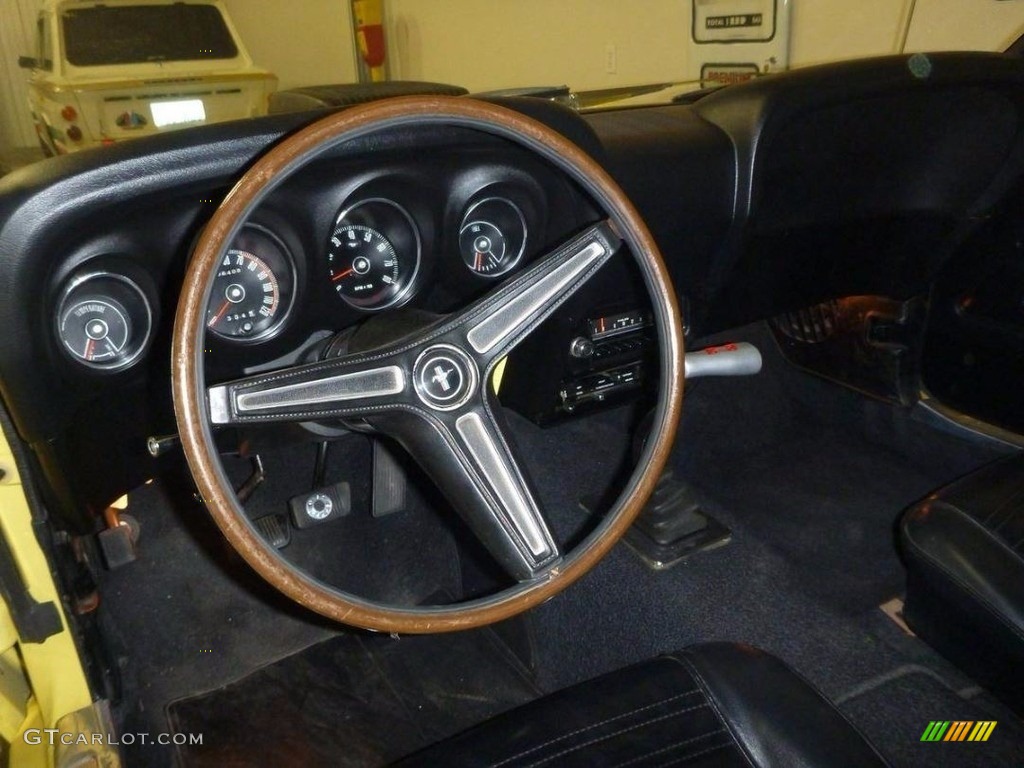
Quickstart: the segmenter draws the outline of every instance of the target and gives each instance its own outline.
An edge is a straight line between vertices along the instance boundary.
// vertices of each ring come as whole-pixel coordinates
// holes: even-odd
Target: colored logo
[[[980,742],[987,741],[997,725],[997,721],[930,721],[919,741],[926,742],[949,741],[961,742],[966,741]]]

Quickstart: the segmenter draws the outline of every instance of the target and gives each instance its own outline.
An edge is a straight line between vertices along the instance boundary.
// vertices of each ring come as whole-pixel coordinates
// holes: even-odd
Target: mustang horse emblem
[[[434,374],[431,378],[432,381],[440,386],[442,391],[446,393],[450,391],[452,387],[449,381],[449,377],[455,372],[455,368],[446,368],[441,365],[434,366]]]

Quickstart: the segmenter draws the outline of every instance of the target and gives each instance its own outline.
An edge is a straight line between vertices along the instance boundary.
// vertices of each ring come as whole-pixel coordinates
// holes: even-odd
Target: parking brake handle
[[[684,354],[684,374],[686,379],[715,376],[744,376],[757,374],[762,368],[762,357],[757,347],[747,342],[737,342],[711,347]]]

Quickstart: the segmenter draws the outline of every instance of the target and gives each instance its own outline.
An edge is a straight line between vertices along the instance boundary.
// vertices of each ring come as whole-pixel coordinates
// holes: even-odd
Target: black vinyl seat
[[[780,660],[751,646],[712,642],[622,669],[542,698],[497,717],[401,761],[398,766],[489,766],[493,768],[589,767],[652,768],[656,766],[758,766],[828,766],[832,768],[887,765],[879,754],[830,702]]]
[[[1024,715],[1024,452],[1006,459],[990,464],[936,492],[904,513],[900,527],[901,546],[908,575],[904,618],[915,633],[1019,713]]]

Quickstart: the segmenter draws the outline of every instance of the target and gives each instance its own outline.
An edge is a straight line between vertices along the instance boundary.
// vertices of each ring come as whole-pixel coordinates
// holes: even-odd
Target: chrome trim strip
[[[552,553],[543,531],[537,521],[539,513],[512,476],[501,454],[479,415],[475,413],[467,413],[456,420],[456,428],[476,465],[490,484],[508,516],[507,522],[511,524],[519,538],[527,547],[536,560],[541,561]]]
[[[601,243],[592,242],[520,294],[500,306],[467,332],[467,340],[475,351],[480,354],[488,352],[519,330],[526,321],[563,292],[565,288],[607,253],[606,249]]]
[[[252,392],[242,392],[234,396],[234,412],[241,415],[272,409],[335,403],[400,394],[405,388],[405,373],[397,365],[381,368],[347,373],[313,381],[285,385]],[[210,388],[208,394],[212,423],[228,423],[229,409],[227,385]],[[217,421],[218,415],[223,421]]]
[[[230,422],[230,412],[228,398],[228,389],[226,385],[222,385],[209,388],[207,396],[210,419],[212,424],[226,424]]]
[[[1016,449],[1024,448],[1024,436],[961,412],[947,405],[923,390],[919,400],[911,410],[911,418],[961,438],[994,443],[1007,448]]]

